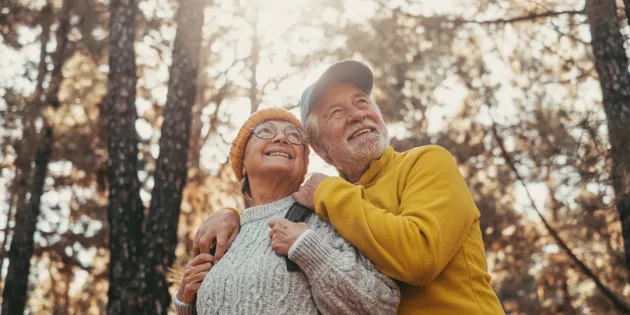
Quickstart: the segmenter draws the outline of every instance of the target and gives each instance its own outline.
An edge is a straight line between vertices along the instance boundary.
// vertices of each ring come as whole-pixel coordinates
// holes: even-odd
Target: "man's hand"
[[[313,173],[308,180],[306,180],[304,184],[300,186],[297,192],[293,193],[293,199],[300,204],[310,209],[314,209],[314,203],[313,198],[316,190],[320,183],[328,177],[327,175],[320,173]]]
[[[227,249],[232,243],[239,232],[239,215],[232,210],[219,210],[213,214],[202,224],[197,232],[193,245],[193,252],[194,256],[201,254],[209,254],[211,249],[215,244],[216,248],[214,255],[214,259],[213,263],[216,264],[224,255]]]
[[[188,304],[192,304],[203,280],[212,267],[213,256],[207,254],[202,254],[197,256],[186,265],[182,281],[177,292],[177,299],[181,302]]]
[[[296,223],[283,219],[271,219],[267,222],[271,229],[269,236],[271,240],[272,250],[280,255],[287,256],[290,248],[301,235],[309,229],[305,223]]]

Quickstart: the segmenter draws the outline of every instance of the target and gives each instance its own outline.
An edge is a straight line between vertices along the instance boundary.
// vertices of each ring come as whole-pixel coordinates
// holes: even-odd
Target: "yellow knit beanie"
[[[301,122],[292,114],[288,111],[280,108],[270,108],[257,111],[250,116],[240,129],[236,137],[233,141],[230,151],[230,158],[233,170],[236,177],[239,182],[243,179],[242,171],[243,167],[243,158],[246,145],[252,134],[252,129],[257,125],[263,122],[273,120],[280,120],[285,121],[297,127],[302,128]],[[300,184],[303,182],[308,169],[309,155],[309,147],[308,142],[305,142],[303,151],[304,155],[303,171],[300,180]]]

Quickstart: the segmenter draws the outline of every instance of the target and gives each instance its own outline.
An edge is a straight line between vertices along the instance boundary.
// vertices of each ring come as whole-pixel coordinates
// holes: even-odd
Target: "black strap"
[[[307,208],[296,202],[291,207],[286,214],[284,218],[292,222],[303,222],[307,220],[309,216],[314,212]],[[297,264],[291,260],[286,256],[285,257],[287,266],[287,270],[291,272],[299,271],[301,270]]]

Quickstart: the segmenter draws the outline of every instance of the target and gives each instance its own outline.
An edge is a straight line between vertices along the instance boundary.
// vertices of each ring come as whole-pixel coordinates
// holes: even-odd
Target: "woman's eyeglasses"
[[[270,122],[264,122],[255,126],[252,130],[254,135],[261,139],[267,139],[265,140],[273,139],[277,135],[278,131],[278,127],[274,124]],[[282,130],[286,138],[289,142],[293,144],[300,145],[305,144],[307,140],[307,136],[304,130],[300,128],[293,126],[288,126]]]

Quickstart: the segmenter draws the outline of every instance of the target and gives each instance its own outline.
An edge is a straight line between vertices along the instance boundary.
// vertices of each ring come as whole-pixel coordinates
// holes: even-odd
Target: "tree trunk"
[[[1,255],[0,256],[0,271],[3,270],[4,259],[5,257],[6,251],[5,253],[8,237],[11,231],[11,229],[9,225],[10,224],[13,213],[14,206],[15,202],[15,192],[11,192],[10,194],[9,203],[9,208],[7,212],[6,221],[6,225],[3,238],[2,244],[0,250]]]
[[[199,60],[200,44],[202,40],[203,10],[203,0],[180,1],[177,19],[178,25],[173,52],[173,61],[170,71],[169,86],[160,141],[160,153],[158,158],[151,203],[146,222],[143,242],[145,279],[138,279],[145,285],[144,296],[148,302],[143,313],[148,314],[166,314],[171,300],[166,279],[166,270],[173,263],[177,244],[177,231],[182,193],[187,177],[187,157],[189,145],[191,118],[191,111],[195,101]]]
[[[40,203],[44,190],[44,186],[53,145],[53,129],[47,123],[44,117],[40,117],[45,123],[39,136],[25,136],[26,144],[34,143],[35,152],[35,167],[33,173],[25,172],[20,177],[28,174],[31,178],[25,177],[20,179],[28,182],[27,189],[20,192],[30,194],[28,201],[25,195],[20,197],[16,211],[16,222],[14,230],[14,234],[8,256],[9,262],[5,288],[3,294],[3,307],[2,314],[22,314],[26,303],[30,262],[34,247],[34,235],[37,219],[40,213]],[[44,92],[42,86],[43,76],[46,72],[45,65],[46,45],[48,41],[52,12],[52,4],[48,4],[43,11],[46,25],[42,26],[42,46],[38,83],[32,108],[34,110],[31,123],[41,116],[42,102],[42,96],[46,93],[46,102],[55,108],[59,107],[57,96],[62,78],[62,73],[61,69],[64,63],[67,43],[67,33],[70,26],[70,0],[64,0],[59,18],[59,25],[56,36],[57,44],[56,52],[53,58],[53,70],[48,90]],[[35,132],[31,125],[28,132]],[[23,166],[24,170],[31,167]],[[30,151],[26,157],[30,158]]]
[[[3,305],[2,314],[23,314],[26,302],[28,283],[28,278],[31,258],[34,249],[33,244],[34,233],[36,228],[36,224],[40,211],[40,203],[49,162],[52,149],[52,128],[46,128],[43,133],[35,158],[35,168],[33,174],[30,191],[31,197],[26,209],[27,211],[16,212],[16,223],[9,253],[9,263],[3,296]]]
[[[138,3],[134,0],[111,0],[109,6],[110,11],[109,32],[109,60],[108,91],[106,103],[108,116],[108,163],[109,205],[108,210],[110,258],[109,271],[108,314],[141,314],[142,296],[137,287],[132,286],[132,280],[137,276],[141,250],[142,227],[144,207],[139,194],[140,184],[137,175],[138,153],[138,141],[135,126],[137,115],[135,104],[137,79],[134,44],[135,38],[135,19]]]
[[[615,195],[615,201],[620,217],[624,242],[626,262],[628,270],[630,271],[630,132],[630,74],[628,70],[628,60],[624,48],[624,44],[617,18],[617,6],[615,0],[589,0],[586,4],[586,10],[591,30],[593,53],[594,51],[596,69],[599,75],[603,98],[603,105],[607,119],[609,139],[611,146],[612,174],[612,184]]]
[[[34,156],[44,152],[38,152],[34,150],[37,139],[35,124],[36,119],[40,116],[42,107],[43,83],[46,73],[46,49],[50,36],[50,27],[52,23],[53,5],[49,2],[43,8],[41,12],[40,57],[36,87],[34,92],[28,100],[23,120],[24,124],[24,135],[17,148],[18,154],[16,162],[16,187],[17,191],[16,220],[12,240],[8,254],[9,262],[8,271],[3,292],[2,314],[22,314],[25,306],[27,293],[28,277],[30,266],[30,259],[33,249],[33,234],[39,208],[39,198],[34,198],[33,192],[28,191],[34,186],[32,161]],[[29,233],[31,226],[33,231]],[[35,167],[38,168],[37,161]]]

